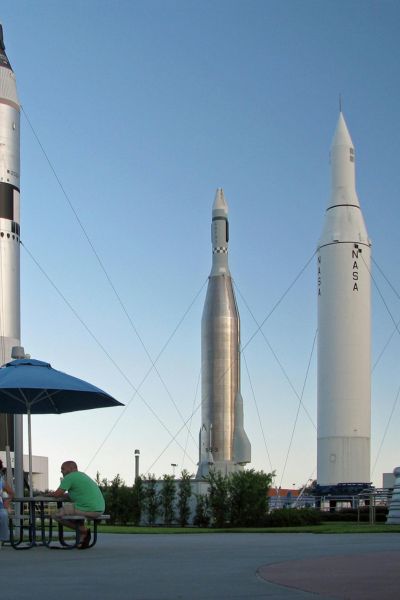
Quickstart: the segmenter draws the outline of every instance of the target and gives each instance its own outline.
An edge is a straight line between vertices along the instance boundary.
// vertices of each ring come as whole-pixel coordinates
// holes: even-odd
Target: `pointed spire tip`
[[[227,210],[227,204],[224,193],[223,188],[217,188],[214,202],[213,206],[213,210],[221,209],[226,210]]]

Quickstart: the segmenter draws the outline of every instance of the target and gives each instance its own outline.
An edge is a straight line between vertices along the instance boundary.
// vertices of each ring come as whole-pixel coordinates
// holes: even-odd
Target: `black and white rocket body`
[[[11,360],[12,348],[20,346],[20,107],[16,85],[16,79],[5,51],[2,27],[0,24],[0,365]],[[13,446],[13,433],[12,422],[20,423],[22,428],[22,416],[7,419],[4,415],[0,415],[0,443],[3,447],[8,439],[9,445]]]
[[[199,439],[199,466],[197,477],[206,477],[211,467],[224,475],[240,469],[251,460],[251,445],[244,430],[243,417],[243,403],[240,387],[240,320],[228,265],[228,247],[229,233],[228,208],[222,189],[218,189],[213,206],[211,236],[213,257],[206,298],[203,312],[201,330],[202,382],[202,422]]]
[[[354,147],[341,112],[331,148],[332,192],[327,208],[324,227],[318,246],[318,435],[317,462],[317,480],[319,485],[334,485],[340,483],[370,483],[371,363],[371,289],[370,262],[371,247],[355,187],[355,156]]]

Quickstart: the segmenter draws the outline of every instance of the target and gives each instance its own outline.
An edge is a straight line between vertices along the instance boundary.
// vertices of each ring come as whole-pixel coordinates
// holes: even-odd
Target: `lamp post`
[[[171,463],[171,465],[173,469],[173,475],[175,478],[175,468],[179,465],[175,463]]]
[[[134,453],[135,459],[135,483],[139,475],[139,467],[140,451],[139,449],[135,449]]]

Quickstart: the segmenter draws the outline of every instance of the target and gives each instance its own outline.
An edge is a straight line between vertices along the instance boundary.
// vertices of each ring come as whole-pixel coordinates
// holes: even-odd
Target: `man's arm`
[[[3,504],[5,509],[9,509],[9,505],[13,498],[14,494],[13,490],[6,482],[3,486],[3,488],[6,492],[8,497],[3,499]]]
[[[57,490],[53,492],[49,492],[48,495],[50,497],[57,497],[55,498],[64,497],[68,497],[66,491],[61,488],[58,488]]]

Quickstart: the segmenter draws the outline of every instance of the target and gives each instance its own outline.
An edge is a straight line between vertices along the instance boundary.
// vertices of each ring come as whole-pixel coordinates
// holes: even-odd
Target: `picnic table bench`
[[[9,517],[10,537],[10,545],[17,550],[27,549],[37,546],[45,546],[51,549],[72,549],[77,547],[80,542],[79,528],[66,542],[63,521],[87,521],[91,530],[92,536],[88,548],[92,547],[97,543],[98,523],[109,520],[111,515],[103,514],[90,517],[85,517],[77,515],[66,515],[57,520],[58,539],[53,540],[54,518],[56,510],[63,504],[60,498],[40,496],[13,498],[15,505],[15,512]],[[49,509],[49,503],[57,503],[57,508]],[[58,541],[60,545],[54,545],[52,541]]]
[[[65,541],[63,521],[80,521],[84,520],[93,525],[91,529],[92,535],[91,540],[87,548],[91,548],[97,543],[97,527],[100,522],[109,520],[111,515],[104,514],[93,517],[84,517],[77,515],[67,515],[57,519],[58,527],[58,537],[61,547],[51,546],[54,550],[56,548],[69,549],[76,548],[80,542],[80,535],[78,527],[75,533],[75,540],[73,544],[69,543]],[[52,523],[53,515],[50,518],[50,527],[52,527]]]

